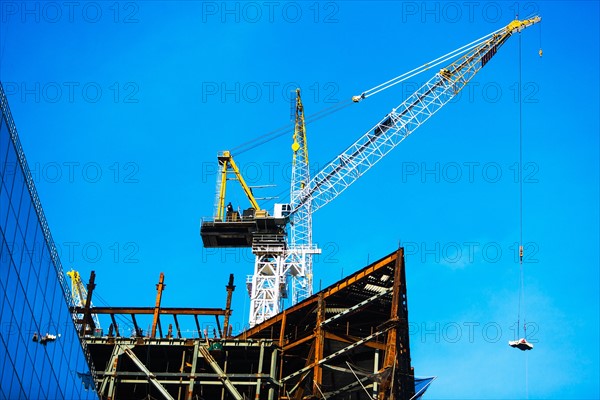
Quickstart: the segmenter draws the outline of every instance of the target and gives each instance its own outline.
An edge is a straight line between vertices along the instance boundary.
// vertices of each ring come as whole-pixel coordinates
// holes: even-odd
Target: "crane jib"
[[[400,142],[392,138],[400,135],[402,139],[406,137],[458,93],[475,75],[485,65],[495,56],[499,48],[515,33],[540,21],[540,16],[523,21],[515,20],[504,28],[492,33],[490,38],[472,47],[469,52],[438,72],[432,79],[420,88],[340,155],[336,157],[311,179],[302,191],[291,199],[293,215],[305,202],[315,202],[313,212],[336,197]]]
[[[416,106],[423,99],[435,90],[439,86],[444,85],[444,81],[440,78],[434,85],[425,92],[421,94],[409,105],[405,107],[402,111],[398,112],[393,111],[386,116],[382,122],[378,123],[375,127],[371,129],[372,133],[367,139],[367,143],[359,148],[348,156],[343,157],[344,153],[334,159],[339,161],[338,165],[324,177],[316,181],[313,187],[307,189],[307,193],[301,197],[297,203],[294,203],[294,208],[292,214],[299,207],[311,198],[312,194],[321,186],[342,169],[348,162],[353,160],[359,154],[365,150],[368,144],[372,143],[380,136],[396,125],[398,120]]]

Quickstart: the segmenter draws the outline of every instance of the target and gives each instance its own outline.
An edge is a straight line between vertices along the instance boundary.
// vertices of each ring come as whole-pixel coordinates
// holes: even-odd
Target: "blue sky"
[[[518,312],[519,272],[514,245],[519,239],[519,193],[515,167],[519,155],[518,38],[512,37],[455,102],[446,106],[344,194],[314,215],[314,238],[324,251],[315,264],[315,289],[326,286],[404,244],[406,251],[412,357],[416,375],[438,375],[427,396],[438,399],[523,398],[590,399],[599,397],[599,161],[598,2],[344,2],[82,2],[70,6],[60,2],[3,2],[0,6],[0,76],[65,269],[77,268],[85,278],[95,269],[100,296],[111,306],[152,306],[159,272],[166,272],[164,306],[223,307],[228,274],[236,274],[233,322],[237,332],[247,323],[248,303],[244,282],[254,265],[250,252],[203,250],[199,234],[200,219],[213,213],[216,154],[289,123],[289,91],[300,85],[307,115],[335,104],[508,24],[515,15],[541,14],[543,22],[522,32],[523,151],[524,177],[525,307],[534,350],[526,354],[510,348]],[[308,126],[309,153],[315,170],[337,155],[430,77],[430,72]],[[277,185],[263,191],[266,197],[287,191],[291,138],[280,138],[235,159],[252,184]],[[243,206],[244,196],[232,190],[230,201]]]

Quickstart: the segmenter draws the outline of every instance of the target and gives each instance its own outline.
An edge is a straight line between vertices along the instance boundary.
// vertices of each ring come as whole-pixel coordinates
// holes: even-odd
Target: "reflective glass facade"
[[[68,286],[27,166],[12,119],[4,91],[0,84],[0,179],[0,243],[0,399],[98,399],[93,386],[85,387],[91,374],[85,351],[78,337],[69,309],[71,302]]]

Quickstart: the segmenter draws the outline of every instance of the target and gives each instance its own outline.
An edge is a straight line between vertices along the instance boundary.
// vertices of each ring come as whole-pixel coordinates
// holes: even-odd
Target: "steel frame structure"
[[[92,307],[91,303],[95,282],[95,271],[92,270],[87,290],[88,294],[85,306],[74,306],[70,309],[73,316],[82,316],[76,320],[80,327],[80,336],[89,338],[90,332],[94,332],[94,315],[109,315],[112,322],[108,333],[109,337],[124,337],[115,316],[130,316],[131,324],[134,328],[132,336],[140,338],[146,337],[154,339],[159,338],[173,339],[173,324],[169,324],[167,333],[163,335],[163,328],[160,316],[172,316],[175,329],[175,334],[179,339],[183,338],[179,319],[183,316],[193,316],[195,324],[197,337],[202,339],[202,331],[198,317],[215,317],[215,337],[224,338],[230,335],[230,326],[229,322],[232,311],[230,307],[235,286],[233,284],[233,274],[231,274],[226,289],[227,293],[225,309],[215,308],[189,308],[161,307],[163,292],[166,286],[164,282],[164,274],[160,273],[159,281],[156,286],[157,293],[154,307]],[[146,336],[143,334],[143,330],[138,323],[138,317],[152,315],[152,322]],[[219,318],[223,316],[223,325]],[[203,335],[208,338],[208,331]]]
[[[256,399],[275,400],[278,389],[278,382],[276,377],[278,360],[278,349],[275,342],[266,340],[256,341],[244,341],[223,339],[218,341],[193,339],[163,339],[103,338],[87,337],[86,341],[99,367],[102,363],[106,368],[97,371],[96,382],[101,399],[143,399],[152,398],[172,400],[215,399],[247,399],[249,393],[255,394]]]
[[[95,382],[101,399],[248,399],[265,400],[336,399],[353,400],[378,399],[409,400],[414,394],[414,380],[411,366],[408,332],[408,311],[403,250],[399,249],[342,280],[269,319],[234,337],[229,336],[226,324],[211,338],[200,332],[192,338],[183,337],[179,331],[163,334],[159,317],[171,314],[176,322],[183,315],[224,317],[232,314],[228,306],[224,309],[207,308],[189,309],[160,307],[160,299],[164,284],[164,276],[158,281],[156,307],[96,307],[88,309],[74,308],[74,312],[116,315],[129,315],[135,324],[136,315],[153,315],[153,328],[145,335],[126,337],[119,331],[100,337],[87,335],[81,336],[90,351],[96,370]],[[227,287],[227,305],[231,303],[234,287],[231,278]]]
[[[280,400],[325,398],[330,399],[410,399],[414,394],[414,374],[411,366],[408,330],[408,310],[403,249],[394,252],[279,314],[235,337],[237,339],[276,340],[281,351],[278,378]]]

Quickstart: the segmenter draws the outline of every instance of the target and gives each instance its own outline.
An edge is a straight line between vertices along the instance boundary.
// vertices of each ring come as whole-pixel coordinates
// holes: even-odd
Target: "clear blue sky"
[[[523,143],[524,173],[525,309],[534,350],[526,354],[509,347],[518,314],[519,272],[514,243],[519,241],[519,193],[514,166],[518,159],[518,37],[512,37],[455,103],[448,105],[338,199],[314,215],[314,238],[324,251],[315,264],[315,286],[326,286],[403,244],[406,248],[412,357],[416,375],[438,375],[427,396],[435,399],[525,398],[588,399],[599,398],[599,161],[598,2],[318,2],[79,2],[78,4],[3,2],[0,6],[0,74],[65,269],[75,267],[86,277],[95,269],[99,293],[111,306],[153,305],[158,274],[165,271],[167,287],[162,301],[165,306],[224,307],[228,273],[236,274],[233,323],[237,333],[246,323],[249,303],[244,283],[254,264],[247,251],[216,252],[203,249],[199,234],[200,217],[212,215],[216,154],[289,122],[289,90],[301,86],[307,115],[333,105],[507,24],[518,10],[521,17],[538,11],[544,22],[522,32]],[[354,141],[430,76],[426,74],[308,126],[310,156],[316,170]],[[282,138],[237,158],[252,184],[278,185],[264,191],[265,197],[286,191],[291,139]],[[231,202],[242,205],[244,198],[233,190]]]

